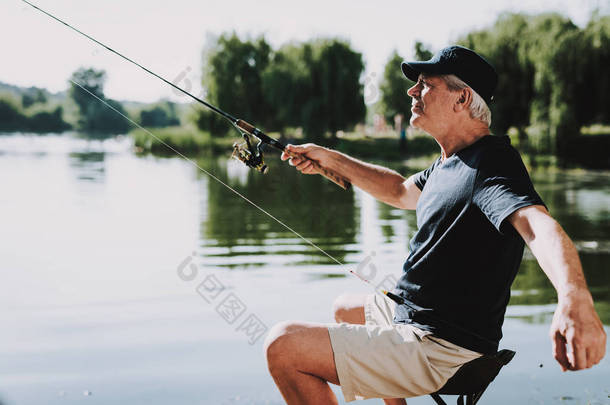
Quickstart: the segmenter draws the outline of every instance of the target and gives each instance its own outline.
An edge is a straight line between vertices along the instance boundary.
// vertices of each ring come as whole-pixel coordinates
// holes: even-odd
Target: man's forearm
[[[339,152],[331,150],[329,150],[329,158],[326,163],[328,168],[349,180],[355,186],[367,192],[377,199],[393,206],[399,207],[400,198],[404,189],[403,183],[407,180],[398,173],[393,170],[377,165],[366,163]]]
[[[574,245],[571,240],[562,228],[554,219],[549,216],[545,216],[537,219],[538,223],[535,233],[532,233],[532,238],[528,241],[528,245],[544,271],[557,291],[559,298],[566,297],[575,292],[588,292],[586,283],[578,253]]]

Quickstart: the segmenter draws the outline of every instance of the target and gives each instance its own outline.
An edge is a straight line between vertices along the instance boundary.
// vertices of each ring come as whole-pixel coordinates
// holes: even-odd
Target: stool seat
[[[463,405],[465,396],[467,405],[473,405],[477,403],[486,389],[499,373],[500,369],[511,361],[515,354],[514,351],[503,349],[492,355],[484,355],[461,366],[455,374],[447,382],[441,389],[431,395],[434,400],[440,405],[447,405],[439,395],[459,395],[457,402],[458,405]]]

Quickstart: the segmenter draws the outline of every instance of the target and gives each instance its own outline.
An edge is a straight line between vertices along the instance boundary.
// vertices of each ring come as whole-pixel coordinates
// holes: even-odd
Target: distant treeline
[[[52,100],[48,91],[34,87],[25,89],[4,84],[0,90],[0,131],[60,132],[69,129],[75,129],[80,131],[113,134],[126,133],[133,127],[121,114],[126,116],[143,126],[155,128],[180,125],[180,121],[175,103],[163,101],[147,105],[129,113],[120,102],[106,98],[104,94],[106,75],[104,71],[91,68],[80,68],[71,75],[67,94],[53,95]],[[71,112],[66,114],[66,109]]]
[[[155,128],[180,125],[176,111],[175,104],[168,101],[164,101],[149,105],[130,115],[120,102],[106,98],[104,94],[104,86],[106,79],[105,71],[89,68],[82,68],[74,72],[70,80],[69,96],[78,108],[77,128],[84,131],[111,133],[126,133],[134,126],[124,117],[128,117],[142,126]]]
[[[63,107],[58,105],[52,106],[48,101],[46,93],[43,89],[35,88],[30,88],[22,93],[20,98],[11,93],[0,94],[0,131],[22,131],[45,132],[61,132],[72,127],[63,120]]]

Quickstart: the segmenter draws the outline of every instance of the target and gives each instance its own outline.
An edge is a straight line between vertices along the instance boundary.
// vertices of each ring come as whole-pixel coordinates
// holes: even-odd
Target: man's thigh
[[[287,364],[299,371],[319,377],[334,384],[339,384],[331,343],[328,330],[328,325],[320,323],[304,322],[283,322],[274,326],[270,331],[265,343],[267,355],[271,367],[274,361],[283,364]]]
[[[367,294],[354,294],[344,293],[336,298],[333,304],[333,311],[336,322],[344,322],[354,324],[365,324],[365,310],[364,310]]]

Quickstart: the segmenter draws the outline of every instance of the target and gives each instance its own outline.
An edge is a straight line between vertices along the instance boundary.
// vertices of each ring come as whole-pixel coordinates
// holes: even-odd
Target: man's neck
[[[468,130],[463,130],[455,129],[447,133],[443,136],[435,137],[441,149],[441,159],[443,161],[457,152],[465,148],[474,143],[483,137],[490,134],[489,127],[479,125]]]

